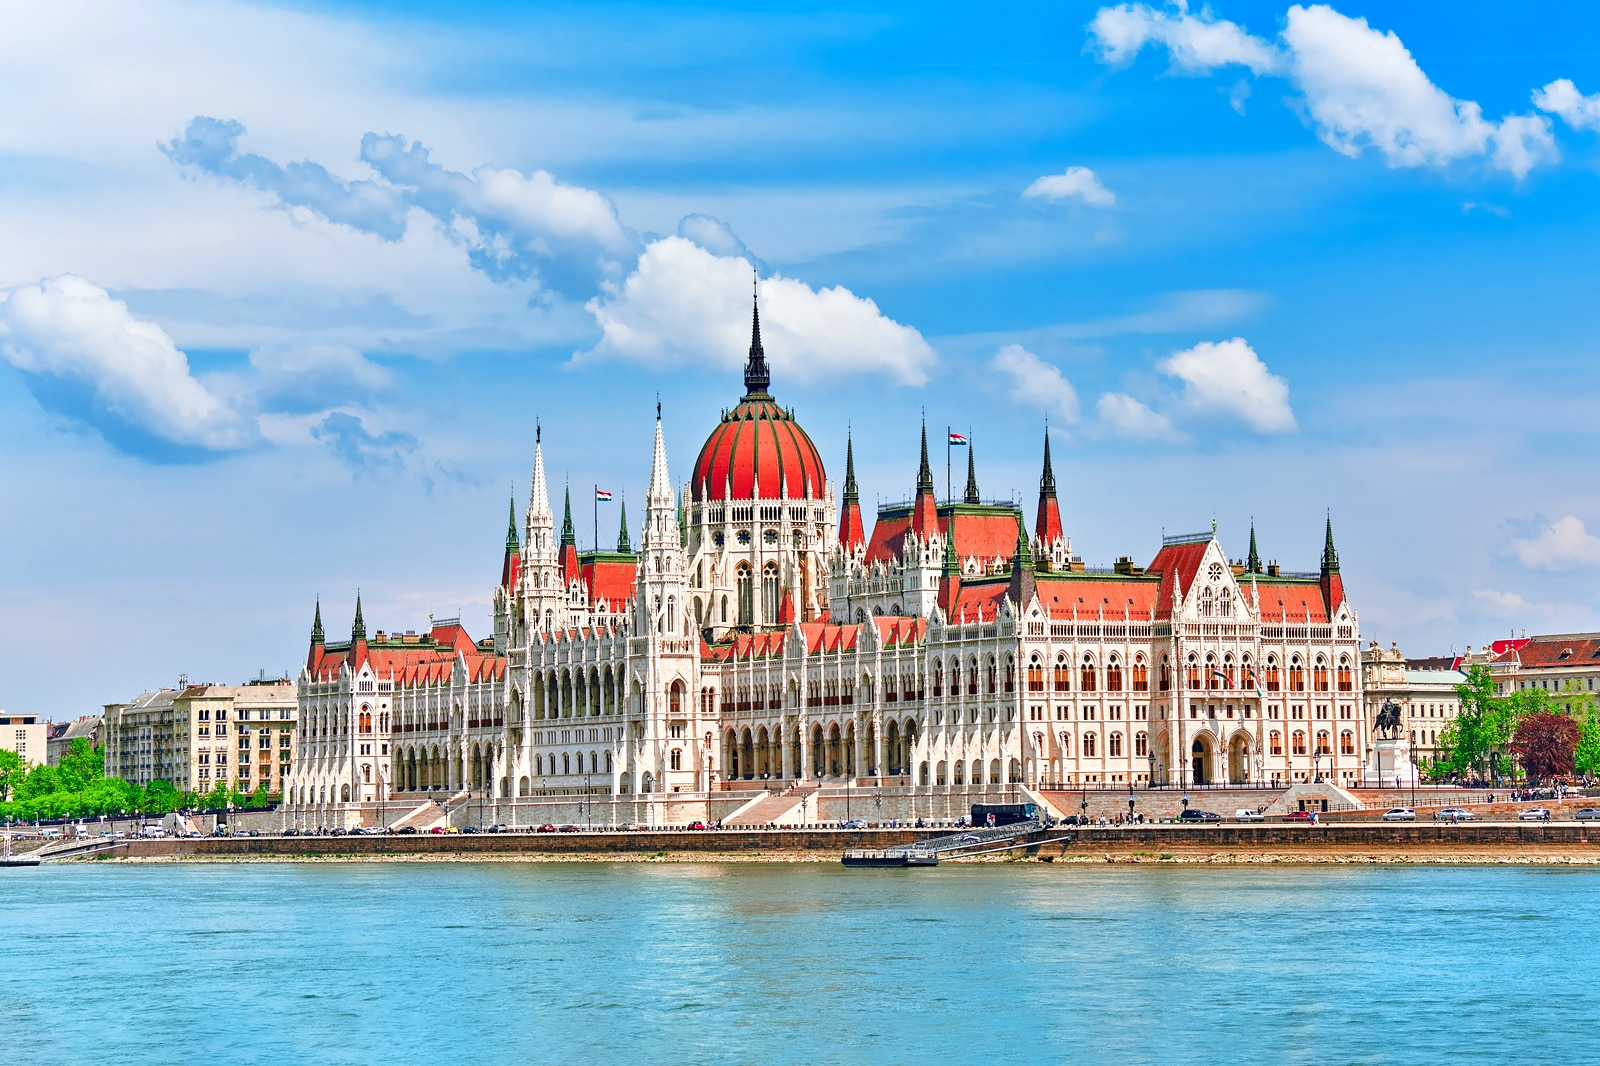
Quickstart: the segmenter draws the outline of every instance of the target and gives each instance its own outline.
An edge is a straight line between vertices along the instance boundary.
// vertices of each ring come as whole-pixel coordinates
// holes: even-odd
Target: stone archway
[[[1242,784],[1248,782],[1249,776],[1250,743],[1245,734],[1241,732],[1235,734],[1229,745],[1228,754],[1228,779],[1231,784]]]
[[[1191,770],[1190,780],[1196,786],[1215,783],[1216,773],[1214,748],[1209,734],[1203,733],[1196,736],[1191,746],[1190,755]]]

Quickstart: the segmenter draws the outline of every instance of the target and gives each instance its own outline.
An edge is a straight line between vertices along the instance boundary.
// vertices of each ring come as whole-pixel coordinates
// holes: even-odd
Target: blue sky
[[[1590,5],[1214,3],[1210,8],[1069,3],[993,12],[936,3],[843,9],[558,5],[260,5],[60,4],[7,9],[0,82],[17,105],[0,129],[0,435],[7,611],[0,706],[65,718],[187,675],[218,682],[297,666],[317,594],[331,631],[344,631],[360,586],[372,627],[414,628],[456,612],[485,634],[509,491],[525,506],[536,419],[556,478],[571,477],[585,542],[592,484],[641,499],[658,393],[675,475],[682,479],[720,410],[738,397],[752,271],[759,273],[775,393],[795,408],[837,477],[851,426],[865,498],[900,499],[915,479],[917,417],[971,431],[984,493],[1034,499],[1043,421],[1050,419],[1066,526],[1088,562],[1152,555],[1166,532],[1219,527],[1226,549],[1242,556],[1253,517],[1266,555],[1293,569],[1315,567],[1329,511],[1365,635],[1422,655],[1527,630],[1594,629],[1600,524],[1593,470],[1600,107],[1599,10]]]

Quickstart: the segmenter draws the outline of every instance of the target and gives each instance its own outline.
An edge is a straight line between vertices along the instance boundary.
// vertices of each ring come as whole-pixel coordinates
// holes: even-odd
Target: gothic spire
[[[969,443],[967,447],[968,461],[967,480],[964,495],[964,502],[970,504],[980,503],[981,499],[975,473],[975,460],[973,454],[973,446]]]
[[[572,516],[570,493],[570,482],[565,488],[564,513],[560,544],[562,548],[570,546],[575,546],[576,542]]]
[[[325,637],[323,625],[320,613],[320,597],[318,597],[316,603],[313,626],[311,632],[311,645],[323,645],[325,642]]]
[[[917,495],[934,493],[934,485],[929,458],[925,419],[921,431],[921,450],[917,486]]]
[[[1041,496],[1056,496],[1057,490],[1053,470],[1048,431],[1048,427],[1046,427],[1044,438],[1044,456],[1040,487]]]
[[[360,594],[358,589],[356,606],[351,638],[352,643],[363,642],[368,638],[364,621]]]
[[[752,339],[744,375],[747,397],[769,398],[770,374],[761,341],[758,298],[753,296]]]
[[[520,551],[520,543],[515,518],[515,501],[513,492],[509,505],[508,527],[505,546],[508,553],[515,553]]]
[[[1249,549],[1246,562],[1246,570],[1250,573],[1262,573],[1261,559],[1257,547],[1256,534],[1252,517],[1251,523]]]
[[[631,548],[626,511],[625,494],[621,499],[619,532],[616,550],[620,553],[631,553]]]
[[[1339,574],[1339,560],[1334,544],[1330,513],[1327,519],[1324,548],[1321,563],[1322,575]]]
[[[844,501],[847,503],[859,501],[859,492],[854,469],[853,458],[853,442],[852,435],[847,432],[847,452],[846,469],[844,485]]]

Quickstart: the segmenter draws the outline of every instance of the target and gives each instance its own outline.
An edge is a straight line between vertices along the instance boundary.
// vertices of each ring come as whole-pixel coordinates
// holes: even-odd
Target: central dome
[[[709,436],[696,461],[691,486],[692,500],[727,500],[824,498],[826,485],[824,467],[816,447],[791,415],[774,401],[768,390],[770,376],[761,345],[758,308],[753,315],[752,341],[745,373],[746,394],[738,405],[727,413]]]

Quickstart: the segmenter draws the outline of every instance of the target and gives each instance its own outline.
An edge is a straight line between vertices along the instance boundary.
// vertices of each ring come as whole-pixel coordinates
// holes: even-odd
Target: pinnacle
[[[853,457],[853,438],[847,434],[847,448],[846,471],[844,485],[844,502],[851,503],[859,501],[859,491],[855,475]]]
[[[922,427],[921,436],[921,449],[917,488],[917,495],[933,493],[934,488],[927,443],[926,424],[924,420]]]
[[[964,502],[970,504],[980,503],[981,499],[975,473],[974,447],[969,443],[967,448],[968,460],[967,480],[964,495]]]
[[[1040,487],[1040,496],[1056,496],[1057,490],[1053,470],[1048,429],[1046,428],[1044,438],[1044,456]]]

